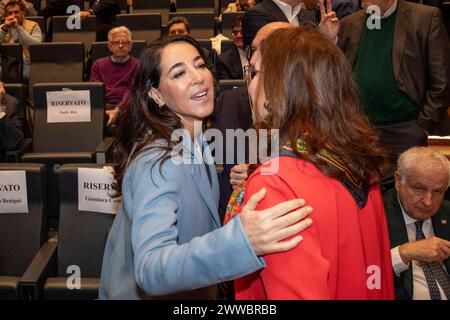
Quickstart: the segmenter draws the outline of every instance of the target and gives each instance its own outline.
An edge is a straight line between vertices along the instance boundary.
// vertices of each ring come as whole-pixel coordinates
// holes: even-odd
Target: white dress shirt
[[[288,22],[293,24],[297,26],[299,26],[299,22],[297,16],[301,10],[302,9],[304,9],[304,5],[302,1],[297,5],[295,7],[291,7],[291,6],[279,0],[273,0],[274,3],[282,10],[288,21]]]
[[[424,272],[419,261],[413,260],[409,263],[412,263],[413,289],[413,300],[430,300],[430,295]],[[391,249],[391,254],[393,269],[396,275],[398,276],[409,268],[409,264],[403,263],[399,253],[399,246]],[[406,214],[400,202],[399,201],[406,227],[409,242],[416,241],[416,228],[415,223],[417,220],[412,218]],[[424,220],[422,229],[426,239],[434,236],[434,232],[431,220],[431,219]],[[447,300],[445,294],[438,282],[437,283],[442,300]]]

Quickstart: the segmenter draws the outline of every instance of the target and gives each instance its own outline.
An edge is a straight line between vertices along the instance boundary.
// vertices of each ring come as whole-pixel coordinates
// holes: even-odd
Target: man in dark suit
[[[395,188],[385,194],[384,201],[390,237],[392,262],[394,273],[397,299],[415,299],[419,300],[430,299],[450,299],[450,278],[448,274],[450,270],[450,202],[444,200],[444,194],[449,185],[450,171],[450,164],[445,156],[425,147],[415,147],[403,153],[398,160],[398,168],[395,174]]]
[[[361,3],[365,9],[373,4],[380,8],[381,19],[373,15],[367,15],[364,9],[342,19],[338,44],[345,54],[353,67],[356,81],[362,93],[363,102],[368,117],[379,131],[381,142],[391,153],[390,157],[391,169],[386,178],[391,180],[397,157],[402,152],[416,145],[427,145],[427,134],[446,135],[450,133],[450,123],[447,112],[450,102],[450,46],[439,9],[400,0],[366,0]]]
[[[287,22],[295,25],[304,24],[311,24],[318,25],[321,31],[334,41],[337,35],[339,28],[339,21],[336,16],[336,13],[332,11],[332,7],[331,0],[327,0],[327,6],[326,10],[322,1],[314,0],[263,0],[263,1],[247,11],[244,16],[243,25],[243,32],[244,44],[247,48],[251,44],[258,31],[265,25],[272,22]],[[317,7],[318,4],[321,10]]]
[[[6,156],[5,152],[10,150],[14,150],[18,148],[22,143],[24,138],[23,127],[22,119],[17,112],[18,100],[14,97],[7,94],[6,93],[2,83],[0,81],[0,152],[0,162],[6,161]]]
[[[217,80],[230,79],[243,79],[243,66],[247,65],[248,61],[246,57],[245,50],[243,45],[242,26],[242,17],[237,17],[234,21],[232,26],[232,30],[233,44],[230,48],[218,56],[216,63],[217,75]]]

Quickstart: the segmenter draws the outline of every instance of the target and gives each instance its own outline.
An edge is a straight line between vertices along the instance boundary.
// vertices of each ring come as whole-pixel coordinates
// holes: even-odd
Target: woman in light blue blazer
[[[260,191],[234,220],[222,227],[218,214],[219,188],[212,158],[201,129],[203,120],[212,113],[214,100],[214,83],[211,73],[206,67],[204,53],[193,39],[181,35],[152,45],[142,53],[140,67],[134,85],[129,105],[122,117],[118,132],[117,145],[119,160],[115,167],[116,187],[122,198],[122,204],[117,214],[106,245],[101,276],[100,299],[140,299],[182,292],[177,298],[219,298],[216,284],[243,276],[264,267],[264,262],[260,255],[291,249],[300,243],[301,236],[296,236],[287,241],[282,240],[297,234],[311,224],[310,219],[302,219],[313,210],[309,207],[297,208],[305,204],[300,198],[263,211],[255,211],[256,204],[265,196],[265,190]]]

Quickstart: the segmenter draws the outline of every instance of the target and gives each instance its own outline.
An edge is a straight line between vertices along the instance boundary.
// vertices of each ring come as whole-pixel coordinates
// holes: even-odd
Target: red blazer
[[[381,194],[378,186],[371,188],[366,206],[360,209],[347,189],[337,180],[324,175],[311,163],[292,157],[280,157],[272,160],[254,172],[247,182],[244,201],[263,187],[267,189],[266,196],[256,209],[260,210],[267,208],[289,199],[304,198],[307,204],[313,207],[313,212],[310,216],[313,220],[313,225],[302,232],[303,240],[297,247],[289,251],[265,256],[266,268],[235,281],[236,299],[394,299],[394,290],[388,231]],[[268,166],[274,167],[262,173]]]

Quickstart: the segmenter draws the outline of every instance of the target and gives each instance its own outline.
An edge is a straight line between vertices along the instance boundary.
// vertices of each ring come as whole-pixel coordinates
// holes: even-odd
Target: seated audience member
[[[105,98],[107,105],[108,125],[113,125],[125,103],[129,96],[129,92],[131,85],[139,66],[139,59],[133,57],[129,55],[132,48],[132,35],[130,30],[124,26],[120,26],[110,30],[108,34],[108,47],[113,55],[98,59],[93,64],[90,77],[90,81],[97,82],[103,82],[105,87]]]
[[[167,32],[168,36],[185,35],[190,35],[190,24],[187,18],[180,16],[176,16],[169,20],[167,24]],[[215,78],[216,74],[216,70],[214,62],[213,64],[212,56],[209,50],[202,48],[207,58],[207,65]]]
[[[14,3],[16,2],[11,2],[6,5],[7,17],[4,23],[0,25],[0,42],[12,44],[15,43],[20,43],[23,48],[23,74],[24,82],[27,82],[29,77],[30,63],[29,45],[42,42],[42,33],[39,25],[35,22],[24,18],[24,12],[25,8],[22,2]]]
[[[242,29],[242,17],[238,17],[233,23],[232,29],[233,45],[230,49],[222,53],[217,59],[216,65],[217,69],[217,80],[228,79],[243,79],[243,67],[249,64],[247,59],[243,44]]]
[[[176,16],[169,20],[168,24],[167,25],[167,33],[169,36],[180,35],[189,35],[190,33],[190,24],[187,18],[179,16]]]
[[[235,12],[246,11],[254,6],[255,4],[254,0],[236,0],[235,2],[229,3],[227,7],[224,11],[224,13]]]
[[[392,262],[394,272],[396,295],[396,299],[433,300],[450,300],[450,280],[449,276],[450,266],[450,202],[444,200],[444,195],[449,185],[450,171],[450,164],[445,156],[426,147],[413,147],[400,155],[395,173],[395,188],[387,192],[384,199],[390,237]]]
[[[256,208],[263,209],[301,195],[314,209],[312,216],[314,224],[302,233],[302,246],[289,251],[265,256],[266,268],[235,281],[236,299],[263,299],[368,300],[394,299],[394,290],[387,224],[380,189],[376,183],[380,177],[386,154],[379,146],[376,132],[370,127],[368,119],[360,112],[357,87],[353,80],[351,68],[342,52],[314,27],[295,27],[274,31],[262,42],[252,58],[245,75],[253,107],[252,112],[255,129],[279,130],[279,154],[261,165],[248,179],[245,186],[244,203],[261,188],[265,188],[271,196],[264,199]]]
[[[25,8],[24,12],[25,16],[34,16],[38,15],[34,7],[33,3],[30,2],[25,0],[3,0],[1,1],[0,2],[0,15],[1,17],[5,17],[7,16],[6,11],[6,5],[11,2],[15,3],[19,3],[19,2],[23,4]]]
[[[14,97],[7,94],[6,93],[2,83],[0,81],[0,162],[4,162],[6,159],[5,151],[14,150],[20,147],[22,143],[24,138],[22,118],[17,112],[18,100]]]

